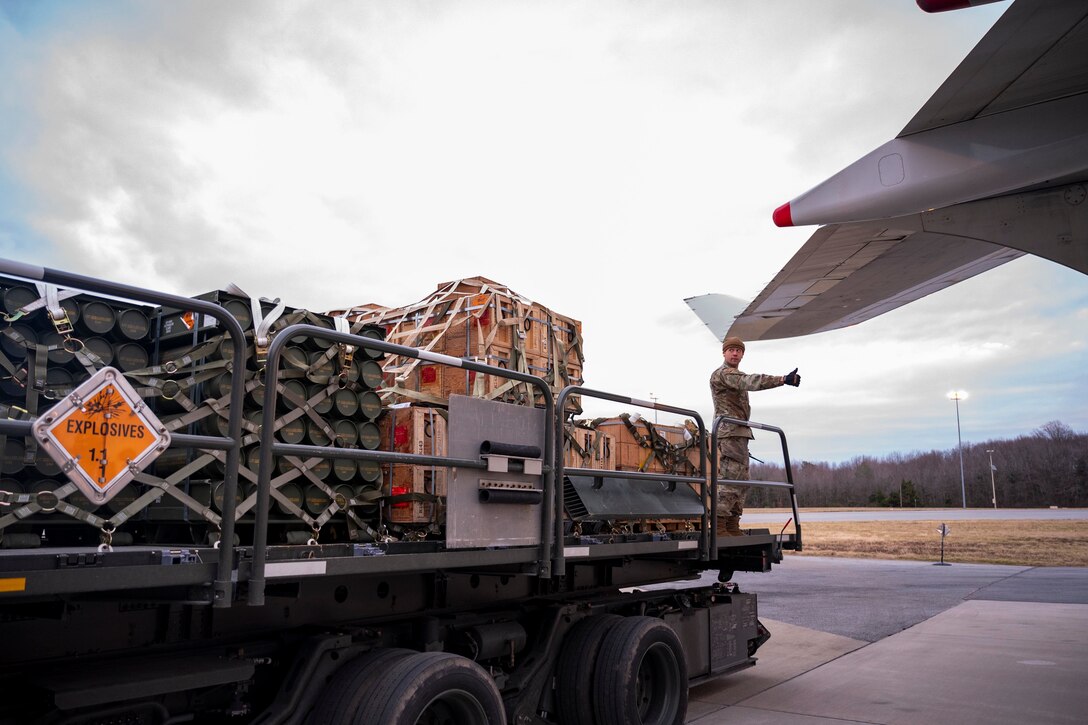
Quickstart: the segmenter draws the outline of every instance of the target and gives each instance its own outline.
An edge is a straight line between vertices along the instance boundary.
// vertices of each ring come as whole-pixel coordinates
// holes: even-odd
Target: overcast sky
[[[0,0],[0,256],[190,296],[234,283],[250,293],[318,311],[370,302],[399,307],[419,300],[444,281],[478,275],[496,280],[555,311],[583,321],[587,386],[711,413],[707,378],[721,362],[720,345],[682,300],[713,291],[751,300],[815,230],[774,228],[771,211],[896,135],[1004,10],[1007,3],[936,15],[922,13],[912,0],[643,1],[187,2]],[[946,392],[959,387],[971,395],[960,407],[964,442],[1021,436],[1052,420],[1088,430],[1088,277],[1035,258],[1025,258],[849,330],[749,345],[742,370],[780,374],[799,366],[803,386],[753,393],[754,419],[785,428],[794,460],[828,461],[956,447],[956,417]],[[752,450],[775,461],[777,442],[763,433]],[[621,409],[606,402],[587,406],[587,415],[614,415]]]

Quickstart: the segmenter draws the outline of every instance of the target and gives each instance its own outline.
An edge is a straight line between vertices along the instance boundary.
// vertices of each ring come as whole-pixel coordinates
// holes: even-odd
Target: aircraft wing
[[[854,325],[1030,252],[1088,274],[1088,51],[1088,3],[1066,0],[1016,0],[897,137],[773,212],[777,226],[824,224],[726,331],[712,329],[719,338],[729,333],[750,340],[791,337]]]

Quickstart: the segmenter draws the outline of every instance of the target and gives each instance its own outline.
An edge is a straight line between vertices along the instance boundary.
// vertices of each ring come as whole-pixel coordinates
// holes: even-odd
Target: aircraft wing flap
[[[850,326],[920,298],[1018,257],[1022,252],[997,245],[949,235],[889,228],[886,222],[827,225],[818,230],[766,288],[733,323],[727,333],[749,340],[786,338]],[[843,266],[849,266],[849,274],[844,274]],[[847,263],[835,264],[845,256]]]

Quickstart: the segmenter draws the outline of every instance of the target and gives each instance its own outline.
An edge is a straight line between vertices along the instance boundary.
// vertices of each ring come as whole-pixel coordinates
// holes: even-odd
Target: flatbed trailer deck
[[[457,396],[451,397],[448,457],[282,443],[272,436],[279,385],[266,385],[258,480],[248,499],[238,493],[242,404],[232,405],[223,437],[176,432],[169,445],[224,452],[222,515],[212,537],[157,541],[155,525],[128,517],[70,518],[71,482],[28,493],[0,492],[0,517],[23,533],[1,541],[0,562],[0,704],[0,723],[333,722],[508,722],[513,723],[682,722],[688,685],[749,667],[767,632],[757,620],[756,597],[726,585],[692,586],[704,571],[769,571],[786,549],[801,548],[799,524],[789,533],[753,530],[743,537],[716,537],[713,498],[717,473],[702,444],[700,473],[689,476],[565,468],[559,446],[566,396],[580,394],[692,417],[708,437],[697,412],[574,386],[537,408]],[[325,541],[317,529],[303,544],[269,540],[273,455],[342,458],[443,467],[449,475],[447,521],[422,536]],[[217,305],[0,260],[0,272],[52,286],[143,301],[170,310],[192,309],[215,316],[237,343],[234,371],[244,370],[245,334]],[[322,337],[343,348],[376,349],[526,382],[547,393],[547,383],[534,376],[302,323],[278,330],[267,346],[266,382],[278,379],[284,347],[293,339]],[[100,545],[77,544],[54,523],[65,516],[72,527],[99,521]],[[0,420],[0,436],[27,437],[39,416]],[[687,524],[672,530],[643,525],[653,512],[681,513]],[[594,492],[625,492],[638,491],[638,508],[616,509],[615,498],[594,498]],[[144,477],[139,490],[171,497],[170,480],[160,484]],[[796,512],[792,482],[753,482],[786,489]],[[43,536],[27,533],[27,522],[41,522]],[[234,508],[249,500],[249,510],[236,516]],[[358,502],[339,501],[346,513]]]

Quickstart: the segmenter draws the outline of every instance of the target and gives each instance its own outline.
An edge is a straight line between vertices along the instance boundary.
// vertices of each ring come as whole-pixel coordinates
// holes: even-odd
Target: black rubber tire
[[[612,725],[683,725],[688,701],[688,688],[686,663],[682,646],[675,632],[661,620],[650,617],[628,617],[609,630],[601,645],[594,682],[594,700],[597,722]]]
[[[387,669],[394,663],[417,652],[413,650],[388,648],[390,649],[375,649],[360,655],[342,665],[329,680],[324,689],[321,698],[307,719],[308,725],[345,725],[355,722],[356,714],[382,671]]]
[[[594,713],[592,692],[594,675],[601,644],[607,633],[624,618],[622,616],[604,613],[587,617],[575,624],[565,636],[556,665],[556,711],[558,722],[564,725],[596,725],[597,721]]]
[[[443,652],[421,652],[397,661],[378,677],[355,721],[356,725],[505,725],[507,721],[502,697],[492,677],[478,664],[462,656]]]

